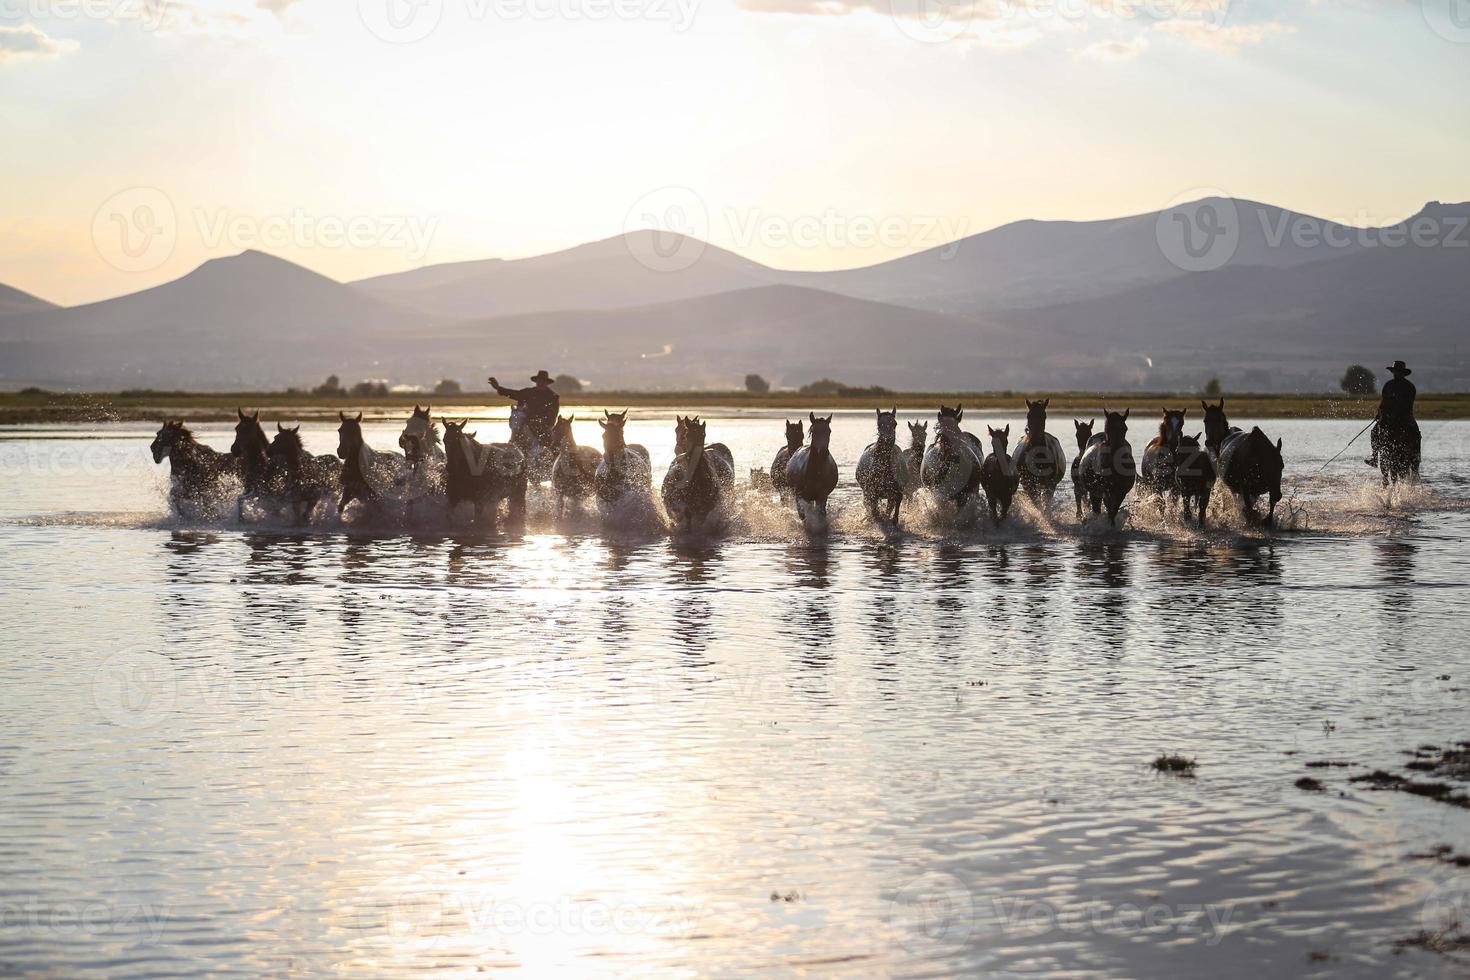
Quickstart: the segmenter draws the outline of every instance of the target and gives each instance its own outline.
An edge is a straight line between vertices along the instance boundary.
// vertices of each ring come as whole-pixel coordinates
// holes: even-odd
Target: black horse
[[[1076,518],[1080,523],[1083,513],[1083,504],[1086,494],[1080,467],[1083,456],[1088,448],[1095,442],[1101,441],[1102,434],[1094,435],[1095,418],[1085,423],[1074,419],[1074,428],[1078,452],[1072,461],[1070,469],[1074,492]]]
[[[727,488],[725,473],[733,480],[733,469],[726,466],[726,459],[705,446],[707,426],[696,418],[680,419],[676,431],[677,454],[668,471],[662,485],[662,496],[666,511],[676,523],[682,522],[686,530],[691,530],[695,521],[703,521],[721,505]]]
[[[1023,482],[1023,478],[1007,448],[1010,429],[1008,424],[1004,429],[987,428],[992,444],[992,451],[982,463],[980,482],[983,488],[993,522],[998,527],[1009,511],[1018,488]]]
[[[1422,435],[1416,421],[1411,416],[1406,418],[1383,417],[1376,423],[1375,440],[1378,464],[1384,488],[1405,480],[1418,481],[1420,476]]]
[[[335,456],[314,456],[306,451],[300,436],[300,426],[288,429],[278,423],[278,431],[267,451],[280,477],[280,498],[290,506],[298,523],[309,523],[317,506],[336,499],[341,489],[342,462]]]
[[[519,447],[509,443],[483,444],[464,430],[468,420],[455,422],[440,418],[445,430],[447,514],[452,518],[459,504],[472,503],[475,522],[481,521],[485,506],[491,507],[492,523],[498,515],[501,501],[508,502],[508,517],[512,522],[524,519],[528,479],[527,460]]]
[[[1094,515],[1100,514],[1105,506],[1110,524],[1116,525],[1118,511],[1127,495],[1134,487],[1137,477],[1131,447],[1127,440],[1127,419],[1131,410],[1120,413],[1105,411],[1104,431],[1101,440],[1091,442],[1084,454],[1079,467],[1080,475]]]
[[[1178,456],[1187,410],[1175,411],[1164,408],[1158,435],[1145,447],[1139,475],[1141,487],[1157,497],[1162,514],[1167,497],[1179,497],[1176,485],[1176,472],[1178,465]]]
[[[1020,488],[1038,509],[1046,513],[1050,508],[1057,488],[1068,468],[1060,441],[1046,432],[1049,398],[1036,401],[1027,400],[1027,427],[1011,456],[1013,467],[1019,476]]]
[[[231,482],[238,476],[238,462],[234,457],[200,444],[182,420],[168,420],[160,429],[150,447],[155,463],[160,465],[166,457],[171,463],[170,505],[176,513],[181,513],[185,505],[205,505],[212,510],[218,503],[226,483]]]
[[[340,479],[342,492],[338,508],[340,514],[344,513],[349,503],[357,499],[372,508],[383,504],[383,490],[400,486],[405,475],[406,461],[403,456],[374,450],[366,444],[362,430],[363,413],[359,412],[354,419],[339,411],[339,443],[336,455],[343,463]]]
[[[237,519],[243,521],[247,497],[261,503],[279,497],[282,487],[281,475],[276,471],[269,454],[270,442],[260,422],[259,409],[249,416],[241,408],[237,408],[238,421],[235,427],[235,438],[230,451],[237,463],[241,477],[241,493],[237,500]]]
[[[1208,450],[1204,448],[1201,436],[1180,436],[1174,455],[1174,493],[1181,499],[1184,518],[1189,519],[1192,506],[1197,512],[1198,524],[1204,527],[1210,499],[1216,480],[1216,472],[1214,462]]]
[[[787,466],[787,475],[799,519],[805,521],[811,513],[825,526],[829,499],[839,480],[838,466],[830,451],[832,416],[820,418],[809,412],[809,443],[793,455]]]
[[[877,441],[867,446],[859,460],[856,470],[856,480],[862,492],[865,508],[870,518],[875,521],[885,519],[895,525],[899,522],[900,508],[905,495],[901,470],[901,454],[897,445],[897,407],[890,411],[876,410]]]
[[[1229,425],[1222,398],[1214,407],[1202,401],[1205,412],[1205,444],[1214,457],[1217,476],[1237,497],[1248,522],[1257,521],[1256,503],[1263,494],[1269,496],[1269,510],[1264,522],[1266,527],[1274,527],[1274,512],[1282,496],[1281,482],[1284,465],[1281,439],[1273,444],[1259,427],[1255,427],[1248,433]]]

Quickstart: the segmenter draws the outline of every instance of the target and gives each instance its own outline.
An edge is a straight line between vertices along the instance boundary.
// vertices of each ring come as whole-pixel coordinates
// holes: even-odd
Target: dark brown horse
[[[784,502],[790,498],[790,486],[786,471],[790,459],[803,446],[805,439],[803,424],[800,420],[793,422],[786,420],[785,425],[786,445],[778,451],[771,465],[770,472],[771,483]]]
[[[1266,527],[1274,527],[1274,512],[1283,495],[1281,485],[1284,463],[1281,439],[1273,444],[1258,426],[1247,433],[1228,424],[1223,397],[1215,407],[1201,401],[1205,411],[1205,446],[1213,453],[1218,478],[1237,497],[1247,522],[1257,521],[1256,503],[1262,495],[1269,496],[1269,510],[1264,522]]]
[[[877,441],[867,446],[859,460],[856,470],[856,480],[862,492],[866,511],[872,521],[886,520],[895,525],[899,522],[900,508],[905,495],[900,472],[901,453],[897,445],[898,420],[896,407],[890,411],[876,410]]]
[[[1189,520],[1192,505],[1197,512],[1198,522],[1202,528],[1205,524],[1209,503],[1216,478],[1214,462],[1208,450],[1204,448],[1201,436],[1181,436],[1175,452],[1174,492],[1182,501],[1184,519]]]
[[[342,464],[335,456],[314,456],[305,450],[300,434],[300,426],[288,429],[278,423],[278,432],[269,447],[268,453],[280,476],[281,485],[280,496],[292,509],[296,521],[303,524],[309,522],[317,506],[335,500],[340,492]]]
[[[230,451],[237,463],[241,478],[241,493],[237,500],[237,519],[243,521],[246,498],[262,503],[278,498],[282,489],[281,475],[276,470],[269,455],[270,442],[260,422],[260,410],[248,415],[241,408],[237,408],[238,421],[235,427],[235,438]]]
[[[1020,488],[1037,508],[1045,512],[1050,509],[1057,488],[1067,471],[1067,466],[1061,443],[1046,431],[1049,398],[1036,401],[1027,400],[1027,418],[1026,429],[1012,454],[1012,464],[1018,475]]]
[[[1175,411],[1164,408],[1158,434],[1145,448],[1139,475],[1141,487],[1158,498],[1159,508],[1163,511],[1166,497],[1179,497],[1175,477],[1178,464],[1178,454],[1187,410]]]
[[[839,480],[837,464],[830,451],[832,415],[822,419],[809,412],[809,443],[792,456],[787,468],[787,477],[795,500],[798,517],[804,520],[812,513],[825,525],[828,501]]]
[[[1010,428],[1009,424],[1003,429],[987,428],[992,444],[992,451],[986,458],[981,467],[980,483],[985,495],[994,525],[999,526],[1009,511],[1018,488],[1023,481],[1007,448]]]
[[[403,456],[374,450],[366,444],[362,430],[363,413],[359,412],[354,419],[339,411],[339,443],[336,455],[343,463],[340,479],[342,492],[338,507],[339,515],[345,513],[348,504],[355,500],[361,501],[368,507],[379,507],[383,502],[383,495],[386,491],[400,487],[406,471],[406,462]]]
[[[1079,467],[1080,475],[1094,515],[1106,508],[1109,522],[1116,526],[1118,512],[1128,493],[1132,491],[1137,478],[1131,447],[1127,440],[1127,419],[1131,410],[1120,413],[1105,411],[1104,432],[1101,441],[1092,441],[1084,453]]]
[[[716,456],[705,444],[707,425],[696,418],[680,419],[676,435],[677,454],[670,466],[662,485],[662,496],[666,511],[676,524],[682,523],[686,530],[692,530],[694,523],[705,519],[717,509],[723,501],[727,486],[724,475],[727,471],[724,459]],[[734,471],[728,471],[732,480]]]
[[[149,448],[157,465],[167,458],[171,464],[170,504],[176,513],[181,513],[185,505],[203,505],[211,509],[217,506],[226,484],[238,478],[238,463],[231,455],[222,453],[199,443],[181,420],[165,421]]]
[[[566,500],[581,501],[593,494],[596,473],[603,455],[593,447],[584,447],[577,444],[573,430],[573,417],[559,417],[553,428],[553,439],[561,448],[552,470],[551,479],[552,487],[557,497],[557,518],[563,517]]]
[[[1102,439],[1101,433],[1094,436],[1095,418],[1085,423],[1074,419],[1075,435],[1078,451],[1071,464],[1071,479],[1073,484],[1076,516],[1080,522],[1083,512],[1083,503],[1086,493],[1081,474],[1080,464],[1083,456],[1091,444]]]
[[[467,502],[472,505],[476,524],[483,518],[485,508],[489,506],[492,523],[498,518],[501,501],[508,502],[508,520],[518,521],[524,518],[529,475],[525,456],[518,447],[510,443],[482,444],[471,434],[465,432],[466,420],[456,422],[441,418],[445,431],[447,516],[452,518],[459,505]]]

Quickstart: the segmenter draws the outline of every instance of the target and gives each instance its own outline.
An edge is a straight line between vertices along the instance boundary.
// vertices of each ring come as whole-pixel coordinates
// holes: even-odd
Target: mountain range
[[[1415,378],[1440,389],[1470,387],[1470,352],[1463,351],[1470,299],[1470,205],[1433,203],[1401,224],[1378,229],[1355,228],[1247,200],[1210,199],[1151,214],[1099,221],[1022,221],[874,266],[833,272],[793,272],[769,267],[707,243],[661,232],[636,232],[529,259],[458,262],[342,284],[260,251],[209,261],[176,281],[113,299],[65,309],[0,285],[0,385],[225,389],[314,384],[328,374],[423,384],[448,376],[477,388],[488,373],[516,379],[542,366],[588,378],[600,387],[738,387],[748,371],[788,387],[821,377],[907,389],[1192,389],[1212,375],[1254,390],[1331,389],[1349,362],[1377,367],[1399,357],[1424,365]],[[1229,228],[1223,251],[1179,251],[1179,229],[1208,231]]]

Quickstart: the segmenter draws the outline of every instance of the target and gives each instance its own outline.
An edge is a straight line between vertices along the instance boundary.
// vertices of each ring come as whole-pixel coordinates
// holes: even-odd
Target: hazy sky
[[[132,291],[180,276],[204,259],[255,246],[343,280],[440,261],[529,255],[608,236],[657,220],[772,265],[808,269],[866,265],[1020,218],[1098,218],[1154,210],[1180,199],[1222,191],[1358,224],[1388,224],[1433,199],[1470,200],[1470,2],[1450,0],[800,0],[0,0],[0,123],[5,137],[0,185],[0,281],[67,305]]]

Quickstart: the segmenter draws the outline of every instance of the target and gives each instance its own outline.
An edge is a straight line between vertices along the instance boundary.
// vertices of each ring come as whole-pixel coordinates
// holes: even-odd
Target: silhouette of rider
[[[550,435],[557,420],[561,400],[552,387],[553,378],[543,369],[531,378],[535,387],[520,389],[509,389],[500,385],[494,376],[488,379],[497,394],[522,404],[525,408],[527,424],[540,440],[546,440]]]
[[[1378,467],[1380,453],[1385,447],[1383,430],[1386,424],[1398,438],[1417,443],[1419,431],[1413,412],[1417,389],[1407,378],[1412,372],[1402,360],[1397,360],[1393,366],[1386,368],[1395,376],[1383,385],[1378,409],[1375,415],[1376,424],[1371,432],[1372,456],[1365,460],[1368,465]]]

